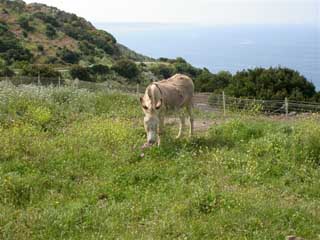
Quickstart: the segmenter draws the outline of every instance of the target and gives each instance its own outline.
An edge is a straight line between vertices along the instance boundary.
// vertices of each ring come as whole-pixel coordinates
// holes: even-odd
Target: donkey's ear
[[[141,106],[146,110],[149,108],[145,105],[144,100],[144,99],[141,95],[140,100]]]
[[[161,99],[157,102],[156,107],[157,110],[160,109],[160,108],[162,104],[162,99]]]

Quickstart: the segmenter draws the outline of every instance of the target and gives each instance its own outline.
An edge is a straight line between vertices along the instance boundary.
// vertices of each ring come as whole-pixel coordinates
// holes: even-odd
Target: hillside
[[[82,62],[85,64],[94,63],[111,64],[114,60],[125,56],[132,60],[149,60],[151,59],[136,53],[118,44],[115,38],[109,33],[102,30],[98,30],[89,22],[84,19],[73,14],[62,11],[56,8],[37,3],[27,4],[20,0],[13,1],[7,0],[0,0],[0,30],[1,34],[0,45],[1,58],[7,62],[12,63],[19,61],[26,61],[30,63],[45,64],[75,64]]]

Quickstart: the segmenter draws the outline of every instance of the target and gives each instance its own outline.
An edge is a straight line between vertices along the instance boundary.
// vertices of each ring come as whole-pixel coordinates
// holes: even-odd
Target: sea
[[[235,73],[244,69],[259,67],[288,67],[298,71],[316,86],[317,90],[320,90],[320,25],[224,25],[214,26],[187,24],[138,23],[94,23],[96,27],[107,31],[114,35],[120,43],[139,53],[155,58],[163,57],[170,58],[182,57],[195,66],[203,68],[204,67],[215,73],[224,70]]]

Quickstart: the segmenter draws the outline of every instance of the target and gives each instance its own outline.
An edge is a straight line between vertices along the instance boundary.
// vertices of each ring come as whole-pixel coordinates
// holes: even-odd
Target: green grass
[[[0,239],[260,239],[285,239],[285,236],[294,234],[309,239],[320,239],[320,126],[316,117],[288,122],[272,120],[258,116],[250,117],[240,115],[213,127],[206,133],[200,134],[192,139],[174,140],[176,128],[169,128],[162,146],[145,150],[143,158],[140,147],[145,141],[141,111],[137,98],[115,93],[95,92],[65,88],[0,87]]]

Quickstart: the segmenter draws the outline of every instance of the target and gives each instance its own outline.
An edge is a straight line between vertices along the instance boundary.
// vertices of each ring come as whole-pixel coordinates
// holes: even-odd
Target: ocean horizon
[[[225,70],[233,73],[246,69],[258,67],[287,67],[298,71],[316,86],[317,90],[320,90],[320,26],[316,25],[225,25],[211,26],[188,24],[135,23],[95,23],[94,25],[100,29],[106,30],[115,36],[119,43],[123,44],[137,52],[155,58],[164,57],[171,58],[182,57],[193,65],[201,68],[205,67],[214,73]]]

